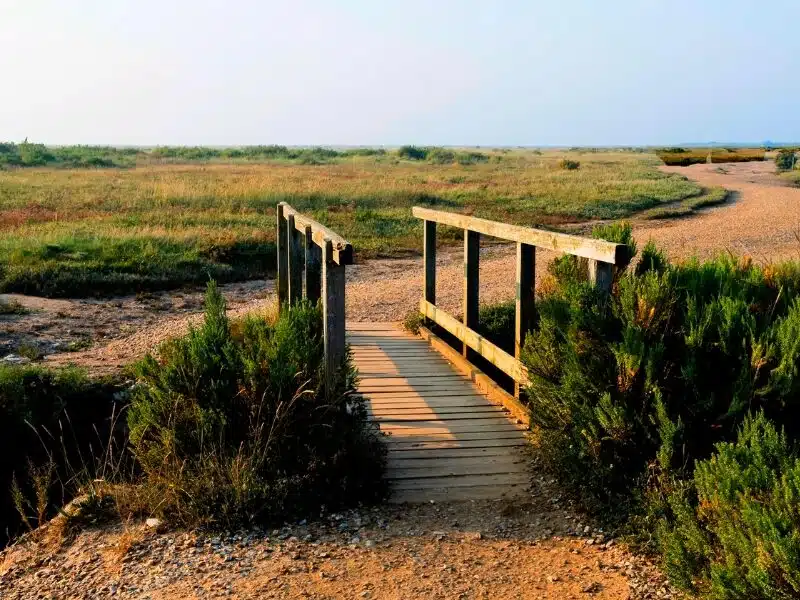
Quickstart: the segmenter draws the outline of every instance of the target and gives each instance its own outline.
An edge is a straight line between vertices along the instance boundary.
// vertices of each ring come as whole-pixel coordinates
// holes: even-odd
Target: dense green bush
[[[796,153],[795,149],[781,149],[777,154],[775,158],[775,163],[778,170],[784,171],[793,169],[797,163]]]
[[[575,160],[567,159],[563,159],[559,161],[559,168],[566,170],[577,170],[580,166],[580,162]]]
[[[131,447],[144,472],[143,496],[152,500],[148,510],[184,524],[215,522],[224,524],[281,519],[325,506],[332,508],[356,501],[378,500],[385,491],[381,478],[386,454],[375,427],[367,423],[363,399],[354,394],[354,371],[348,359],[336,376],[333,390],[323,389],[322,321],[318,307],[302,305],[282,313],[274,323],[254,316],[233,327],[226,317],[224,300],[212,283],[207,293],[205,321],[201,327],[161,347],[160,360],[148,356],[136,367],[140,382],[129,416]]]
[[[709,598],[721,600],[751,599],[776,600],[800,597],[800,461],[784,433],[779,433],[762,412],[753,417],[746,418],[735,442],[720,442],[711,458],[697,463],[692,481],[677,486],[668,499],[675,519],[662,525],[659,532],[667,571],[672,580]]]
[[[89,466],[94,451],[107,442],[114,410],[114,394],[120,389],[111,380],[92,381],[83,371],[72,368],[53,370],[31,365],[0,365],[0,490],[0,547],[21,530],[23,520],[15,507],[11,491],[15,481],[20,494],[16,499],[29,526],[36,526],[40,517],[51,517],[58,506],[62,506],[70,489],[64,484]]]
[[[428,155],[428,149],[410,145],[400,146],[397,152],[398,157],[410,160],[425,160]]]

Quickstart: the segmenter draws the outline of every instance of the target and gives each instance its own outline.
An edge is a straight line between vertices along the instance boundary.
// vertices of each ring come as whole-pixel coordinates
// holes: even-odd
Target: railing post
[[[322,261],[323,304],[324,350],[324,362],[327,394],[334,390],[335,378],[346,352],[345,337],[345,266],[336,264],[333,259],[332,241],[326,238],[324,245]]]
[[[535,307],[535,246],[517,242],[516,265],[516,308],[515,331],[515,357],[519,360],[527,333],[532,330]],[[515,381],[515,397],[519,398],[520,392],[519,383]]]
[[[287,221],[288,275],[288,295],[289,303],[293,305],[299,302],[302,298],[302,283],[304,252],[301,238],[296,228],[294,215],[289,215]]]
[[[425,220],[424,223],[424,297],[426,301],[435,305],[436,301],[436,222]]]
[[[319,300],[321,296],[321,269],[322,249],[313,241],[311,225],[307,225],[305,229],[305,291],[306,297],[312,304],[316,304]]]
[[[464,239],[464,314],[463,321],[465,326],[473,330],[477,329],[478,323],[479,299],[479,275],[480,243],[480,234],[469,230],[465,230]],[[468,358],[472,354],[465,342],[462,349],[463,355]]]
[[[589,259],[588,263],[589,277],[589,281],[595,286],[603,291],[610,292],[611,290],[613,279],[613,264],[592,259]]]
[[[287,224],[284,215],[284,203],[279,203],[276,208],[277,223],[276,228],[277,277],[277,294],[279,307],[286,302],[288,295],[288,264],[287,241]]]

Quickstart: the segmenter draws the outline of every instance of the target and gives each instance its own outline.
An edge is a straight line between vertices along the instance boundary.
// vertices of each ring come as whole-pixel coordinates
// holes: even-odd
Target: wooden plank
[[[381,431],[390,432],[399,437],[439,435],[451,435],[455,436],[459,434],[496,432],[517,433],[521,434],[520,430],[504,418],[488,418],[479,422],[473,423],[459,423],[442,420],[429,420],[424,423],[400,424],[387,423],[381,425]]]
[[[614,264],[626,264],[628,251],[626,245],[572,235],[553,232],[487,220],[460,214],[434,210],[420,207],[412,207],[412,215],[418,218],[507,240]]]
[[[304,265],[304,243],[299,234],[295,226],[295,215],[289,215],[287,228],[288,266],[288,299],[290,304],[295,304],[301,301],[303,295],[302,284]]]
[[[480,285],[479,281],[480,263],[480,234],[473,231],[465,230],[464,235],[464,273],[463,296],[463,322],[465,327],[472,330],[476,329],[478,325],[479,299]],[[463,345],[462,354],[469,359],[469,345],[462,339]]]
[[[423,245],[424,249],[424,299],[432,304],[436,304],[436,222],[432,221],[424,221],[424,241]]]
[[[368,382],[377,383],[381,381],[386,381],[388,386],[397,382],[394,380],[401,380],[408,383],[419,380],[438,380],[457,379],[464,380],[465,378],[461,375],[452,371],[448,373],[436,370],[423,371],[413,370],[414,376],[409,376],[403,375],[410,370],[393,369],[396,372],[387,372],[387,370],[392,370],[392,367],[384,367],[379,370],[372,371],[359,369],[360,382]]]
[[[277,263],[277,294],[279,306],[283,305],[286,301],[288,297],[288,271],[287,224],[285,218],[283,204],[278,204],[276,211],[277,218],[276,231]]]
[[[432,420],[442,419],[446,419],[448,423],[458,424],[467,421],[475,421],[491,423],[493,419],[496,419],[496,413],[486,412],[474,412],[468,411],[446,413],[435,411],[416,413],[374,413],[370,416],[372,421],[381,424],[413,424],[428,423]]]
[[[314,243],[312,236],[312,229],[310,225],[307,225],[305,231],[305,269],[304,273],[305,295],[308,300],[313,303],[317,303],[321,299],[322,277],[322,249]]]
[[[401,451],[393,452],[388,460],[392,463],[402,464],[407,460],[414,461],[418,460],[431,461],[436,461],[451,458],[467,458],[490,457],[498,456],[503,457],[508,456],[526,458],[524,451],[521,447],[513,446],[495,446],[493,447],[439,448],[432,448],[417,450],[410,449]]]
[[[427,391],[423,394],[415,391],[401,390],[394,392],[378,393],[373,396],[362,391],[358,393],[369,397],[374,401],[385,401],[402,399],[419,398],[432,401],[444,401],[448,399],[478,397],[483,397],[474,389],[467,393],[456,392],[445,390],[435,390]]]
[[[404,420],[411,419],[429,421],[443,418],[449,420],[463,418],[484,418],[494,416],[505,416],[501,408],[489,406],[485,407],[465,407],[436,408],[424,407],[418,407],[409,409],[397,408],[377,408],[367,411],[368,415],[375,421]]]
[[[443,439],[439,437],[433,437],[427,438],[419,437],[412,439],[393,439],[390,437],[385,439],[391,453],[414,451],[440,450],[447,449],[453,450],[487,448],[521,448],[529,445],[526,439],[517,436],[503,434],[498,437],[492,436],[488,437],[466,438],[455,440]]]
[[[516,465],[512,463],[504,464],[486,464],[486,459],[480,459],[479,464],[469,464],[448,466],[440,464],[432,465],[426,469],[414,469],[410,470],[387,468],[386,479],[393,482],[406,481],[421,481],[436,479],[444,477],[485,476],[522,475],[530,477],[527,473],[527,468],[523,465]]]
[[[411,458],[405,455],[393,455],[388,459],[387,468],[391,470],[406,471],[423,471],[418,476],[423,477],[435,467],[440,466],[447,468],[453,468],[465,466],[477,467],[487,470],[491,467],[496,469],[494,473],[511,472],[517,472],[526,464],[527,460],[523,454],[506,451],[492,455],[466,456],[455,454],[448,457],[438,454],[438,459],[424,458]]]
[[[351,244],[339,235],[318,222],[297,212],[296,210],[286,203],[280,203],[285,217],[294,216],[295,228],[304,234],[306,226],[312,227],[312,239],[319,247],[324,248],[326,240],[331,240],[331,260],[337,265],[342,266],[353,263],[353,249]]]
[[[376,322],[354,321],[350,321],[347,326],[348,331],[403,331],[400,324],[395,322]]]
[[[495,485],[499,486],[518,485],[523,486],[530,483],[530,475],[526,473],[511,473],[507,474],[497,474],[435,477],[420,479],[401,480],[393,483],[392,489],[400,490],[435,489],[467,487],[482,485]]]
[[[360,386],[356,389],[359,393],[378,396],[400,392],[417,392],[424,395],[431,391],[446,391],[451,392],[457,395],[467,395],[472,394],[476,391],[467,384],[459,385],[452,384],[429,384],[399,385],[389,388],[377,386]]]
[[[589,279],[592,284],[603,291],[610,292],[611,290],[613,279],[613,265],[606,262],[602,262],[597,260],[589,260],[588,266],[589,272]]]
[[[520,383],[526,385],[528,381],[527,371],[521,362],[494,344],[444,311],[428,303],[424,299],[420,301],[420,312],[431,319],[494,365]]]
[[[332,393],[334,378],[345,356],[346,349],[345,338],[345,266],[334,264],[332,244],[330,240],[326,240],[323,253],[322,263],[323,273],[322,277],[324,354],[326,378],[327,393]]]
[[[380,386],[384,387],[388,386],[424,384],[445,384],[453,382],[469,382],[469,380],[460,373],[452,372],[444,374],[438,374],[434,376],[419,376],[415,375],[399,376],[371,377],[362,377],[359,382],[361,386],[367,387],[372,386]]]

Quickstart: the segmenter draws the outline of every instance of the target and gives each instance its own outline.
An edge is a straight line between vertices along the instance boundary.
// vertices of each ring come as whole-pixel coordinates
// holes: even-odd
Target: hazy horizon
[[[602,4],[584,0],[561,6],[508,0],[490,5],[474,1],[428,3],[418,0],[392,5],[363,0],[275,2],[232,0],[228,3],[78,0],[67,5],[56,0],[6,0],[0,7],[0,41],[7,50],[0,57],[4,91],[0,113],[0,141],[28,140],[56,145],[91,144],[150,147],[160,145],[398,146],[402,144],[499,147],[640,146],[785,143],[800,139],[800,115],[795,102],[800,93],[800,44],[793,30],[800,17],[800,3],[779,0],[762,7],[743,1],[677,1],[662,5],[625,0]]]

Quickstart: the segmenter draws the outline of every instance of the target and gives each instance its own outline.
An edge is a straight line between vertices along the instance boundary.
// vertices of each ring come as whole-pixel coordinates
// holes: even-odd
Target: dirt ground
[[[227,533],[165,532],[140,524],[116,525],[84,532],[59,544],[56,523],[0,553],[0,597],[17,600],[48,598],[145,598],[170,600],[202,598],[419,599],[523,598],[557,600],[598,598],[606,600],[675,598],[656,567],[627,553],[607,534],[582,523],[545,481],[533,481],[527,499],[367,508],[325,515],[314,521],[289,524],[274,530],[257,529]]]

